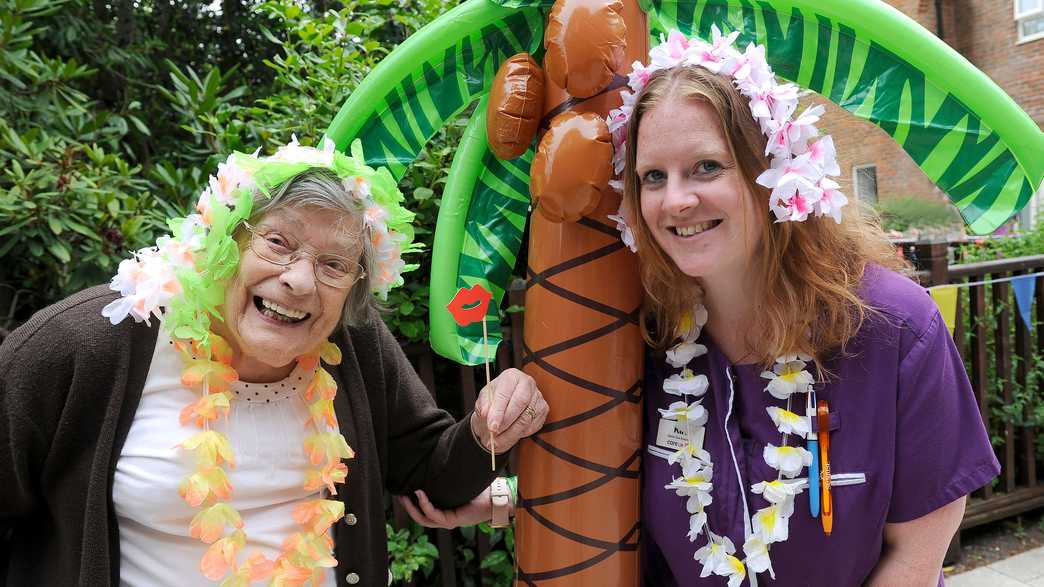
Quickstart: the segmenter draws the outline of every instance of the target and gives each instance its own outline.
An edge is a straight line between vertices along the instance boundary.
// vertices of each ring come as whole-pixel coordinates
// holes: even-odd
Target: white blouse
[[[160,332],[140,402],[116,466],[113,495],[120,535],[120,578],[122,586],[175,587],[216,585],[200,572],[200,561],[208,546],[189,535],[189,524],[199,509],[190,507],[177,493],[181,480],[196,469],[192,454],[175,447],[200,430],[190,423],[183,427],[179,422],[180,411],[199,396],[179,382],[184,362],[167,334]],[[211,427],[228,435],[234,453],[235,468],[226,468],[233,488],[230,505],[241,514],[248,542],[239,559],[240,563],[256,551],[271,559],[280,553],[283,540],[301,529],[291,517],[296,505],[318,497],[302,489],[308,463],[303,449],[308,411],[302,395],[308,382],[308,374],[297,368],[281,382],[262,384],[238,382],[233,384],[234,397],[227,421],[220,417]],[[334,573],[328,569],[322,585],[332,587],[335,583]]]

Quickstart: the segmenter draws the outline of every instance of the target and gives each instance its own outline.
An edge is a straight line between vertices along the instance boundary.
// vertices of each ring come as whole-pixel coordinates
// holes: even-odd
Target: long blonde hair
[[[639,250],[646,301],[641,322],[645,339],[653,348],[664,349],[677,338],[681,317],[704,297],[697,279],[683,274],[656,242],[641,214],[640,186],[635,169],[638,131],[643,115],[669,99],[698,101],[710,105],[717,114],[728,146],[751,196],[759,216],[760,227],[744,227],[761,231],[761,239],[752,254],[752,264],[757,332],[745,332],[747,344],[754,350],[753,358],[763,365],[770,365],[777,356],[801,352],[811,354],[824,373],[823,362],[831,352],[843,351],[845,344],[856,334],[871,308],[857,294],[867,263],[873,263],[896,270],[906,270],[905,262],[898,256],[879,225],[877,216],[854,201],[846,208],[840,225],[830,218],[811,218],[804,222],[775,222],[767,210],[770,191],[753,181],[769,166],[764,154],[766,139],[750,112],[748,102],[733,85],[731,80],[696,66],[685,66],[656,72],[637,98],[627,136],[628,149],[624,174],[624,200],[636,219],[634,231]]]

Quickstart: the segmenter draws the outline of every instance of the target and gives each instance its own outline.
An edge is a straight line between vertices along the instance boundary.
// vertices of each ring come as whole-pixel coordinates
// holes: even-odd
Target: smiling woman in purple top
[[[817,133],[818,106],[796,116],[796,87],[776,83],[759,47],[740,53],[721,35],[710,45],[673,34],[630,79],[634,93],[609,124],[627,144],[624,177],[625,240],[637,244],[647,302],[643,323],[651,348],[646,370],[643,481],[643,583],[647,585],[940,585],[942,556],[962,517],[967,494],[989,482],[999,471],[961,360],[935,306],[923,289],[896,272],[905,269],[872,217],[850,206],[829,176],[839,175],[832,140]],[[826,412],[817,419],[817,402]]]

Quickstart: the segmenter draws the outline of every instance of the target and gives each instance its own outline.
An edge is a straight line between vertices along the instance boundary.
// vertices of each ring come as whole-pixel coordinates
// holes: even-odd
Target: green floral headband
[[[420,251],[421,245],[414,243],[413,214],[402,206],[403,196],[386,168],[373,169],[365,164],[359,140],[352,143],[350,156],[336,151],[332,140],[324,137],[320,148],[301,146],[293,136],[291,141],[268,157],[233,152],[220,166],[200,195],[196,208],[198,213],[167,221],[172,235],[160,237],[154,246],[137,251],[132,258],[122,261],[110,285],[121,297],[107,305],[101,313],[115,325],[130,316],[136,321],[148,321],[153,316],[162,321],[173,338],[196,340],[208,349],[210,324],[224,298],[225,287],[238,268],[239,248],[233,237],[236,228],[251,215],[255,191],[270,197],[274,189],[301,173],[316,168],[331,170],[359,204],[373,245],[375,273],[372,277],[372,293],[385,300],[389,290],[403,284],[402,274],[417,268],[402,261],[402,254]]]

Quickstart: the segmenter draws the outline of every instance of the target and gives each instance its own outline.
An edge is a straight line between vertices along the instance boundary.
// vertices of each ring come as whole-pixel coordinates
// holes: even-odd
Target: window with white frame
[[[1015,19],[1018,31],[1018,40],[1021,42],[1044,38],[1044,0],[1014,0]]]
[[[878,199],[878,195],[876,169],[876,165],[860,165],[853,168],[854,191],[857,197],[861,200],[871,203],[876,203]]]

